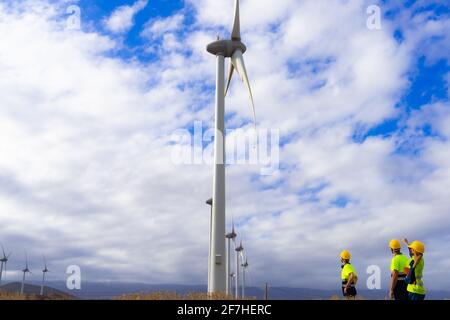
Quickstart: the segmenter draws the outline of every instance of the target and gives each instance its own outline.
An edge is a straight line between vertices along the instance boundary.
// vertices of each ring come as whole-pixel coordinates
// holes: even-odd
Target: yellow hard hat
[[[399,240],[395,239],[392,239],[389,243],[389,248],[393,249],[394,250],[399,249],[401,248],[401,244]]]
[[[349,251],[347,250],[345,250],[341,252],[340,257],[345,260],[350,260],[351,256]]]
[[[419,241],[413,241],[409,246],[409,248],[411,248],[418,252],[422,254],[424,254],[425,250],[425,244]]]

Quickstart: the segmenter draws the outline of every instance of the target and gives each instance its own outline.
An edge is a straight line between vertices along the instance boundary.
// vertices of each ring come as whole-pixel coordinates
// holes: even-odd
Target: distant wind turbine
[[[212,231],[212,198],[211,198],[206,201],[206,204],[210,206],[210,217],[209,236],[209,244],[208,261],[208,292],[210,292],[210,288],[209,287],[211,284],[211,265],[209,262],[210,260],[211,262],[211,255]]]
[[[6,266],[10,256],[11,256],[12,252],[10,252],[7,256],[6,254],[3,245],[1,245],[2,251],[3,256],[2,257],[0,260],[1,265],[0,266],[0,286],[2,283],[2,278],[4,272],[5,276],[6,278]]]
[[[25,252],[25,268],[21,271],[23,272],[23,276],[22,281],[20,294],[23,295],[24,293],[24,289],[26,274],[28,273],[32,274],[33,273],[29,270],[28,261],[28,257],[26,251]]]
[[[226,291],[228,295],[231,295],[231,287],[233,279],[233,275],[231,271],[231,242],[232,240],[234,244],[234,241],[237,236],[235,230],[234,221],[232,224],[232,231],[226,235],[226,237],[228,241],[227,246],[228,246],[227,265],[227,274]]]
[[[47,267],[47,263],[45,255],[43,257],[44,265],[44,269],[42,271],[43,274],[42,279],[41,287],[40,291],[40,295],[42,296],[44,295],[44,291],[45,279],[46,273],[50,272],[49,271]]]
[[[208,293],[221,292],[226,292],[228,275],[225,258],[226,252],[225,234],[226,230],[225,193],[225,125],[224,117],[225,109],[225,96],[228,91],[235,69],[246,86],[250,96],[255,124],[256,126],[256,118],[253,97],[244,62],[243,55],[246,50],[246,46],[241,42],[240,23],[240,11],[239,0],[235,0],[235,11],[233,29],[229,40],[218,40],[212,43],[207,46],[207,51],[216,56],[217,66],[215,109],[216,116],[215,121],[214,156],[214,166],[213,189],[211,230],[210,253],[208,270],[210,270],[210,275],[208,278]],[[225,58],[231,58],[228,79],[226,89],[224,90],[225,85],[224,81],[225,73]]]
[[[242,266],[242,282],[243,280],[242,289],[242,298],[245,299],[246,280],[246,271],[249,266],[247,257],[246,256],[245,261],[241,266]],[[241,256],[244,257],[244,255]]]
[[[241,241],[239,246],[235,248],[236,254],[236,266],[235,285],[235,298],[238,299],[239,299],[239,277],[240,261],[239,257],[244,249],[243,246],[242,241]]]

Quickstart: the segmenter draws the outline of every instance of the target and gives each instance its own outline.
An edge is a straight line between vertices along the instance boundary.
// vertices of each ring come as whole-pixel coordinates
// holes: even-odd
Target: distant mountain
[[[53,299],[75,299],[78,298],[64,291],[58,290],[48,286],[44,286],[44,295]],[[9,293],[16,294],[20,293],[21,289],[21,282],[13,282],[0,286],[0,291]],[[40,285],[28,284],[24,284],[24,295],[40,295],[40,289],[41,289]]]
[[[137,293],[174,292],[183,295],[190,293],[207,292],[207,285],[180,285],[166,284],[154,285],[142,283],[106,282],[82,282],[82,286],[81,290],[68,291],[65,282],[57,282],[48,282],[49,286],[58,290],[83,299],[109,299],[123,295]],[[335,296],[342,296],[340,289],[330,290],[284,287],[269,287],[269,299],[274,300],[328,300]],[[376,300],[383,300],[388,298],[388,290],[359,290],[359,295],[365,299]],[[450,299],[450,292],[440,291],[430,291],[427,295],[427,299],[434,300]],[[248,287],[246,290],[246,296],[264,299],[264,289],[256,287]]]
[[[111,299],[123,295],[139,293],[172,292],[182,295],[193,293],[206,292],[208,288],[204,285],[174,285],[168,284],[154,285],[142,283],[106,282],[82,282],[82,286],[81,290],[68,290],[64,281],[49,281],[47,283],[46,292],[58,294],[62,294],[83,299]],[[269,287],[269,300],[328,300],[335,296],[341,297],[341,292],[338,287],[336,290],[326,290],[302,288],[282,287]],[[376,300],[383,300],[387,298],[387,290],[359,290],[359,295],[365,299]],[[434,300],[450,299],[450,292],[440,291],[432,291],[427,294],[427,299]],[[246,290],[246,296],[264,299],[264,289],[256,287],[248,287]],[[26,293],[39,293],[40,287],[38,283],[30,283],[25,288]],[[13,283],[0,287],[0,290],[7,287],[9,292],[18,292],[20,289],[20,283]]]

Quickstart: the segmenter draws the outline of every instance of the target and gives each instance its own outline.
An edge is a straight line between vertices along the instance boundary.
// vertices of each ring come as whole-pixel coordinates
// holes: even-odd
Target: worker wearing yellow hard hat
[[[356,284],[357,284],[358,276],[353,266],[350,262],[351,256],[350,252],[347,250],[343,250],[340,255],[342,272],[341,270],[342,290],[343,296],[349,299],[355,299],[357,295]]]
[[[408,248],[410,252],[411,259],[409,260],[409,264],[410,270],[406,279],[407,284],[407,289],[409,296],[409,300],[425,300],[426,291],[423,280],[423,274],[425,262],[424,261],[425,246],[422,242],[418,241],[414,241],[410,244],[407,239],[402,240]]]
[[[406,256],[401,253],[401,244],[399,240],[394,239],[389,242],[389,247],[393,256],[390,268],[391,272],[390,293],[390,300],[408,300],[408,295],[406,279],[409,269],[409,260]]]

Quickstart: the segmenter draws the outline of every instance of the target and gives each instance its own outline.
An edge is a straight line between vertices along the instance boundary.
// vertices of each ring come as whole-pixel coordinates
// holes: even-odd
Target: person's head
[[[343,250],[345,251],[342,251],[340,255],[341,261],[342,264],[344,265],[350,263],[351,256],[349,251],[347,250]]]
[[[389,243],[389,247],[393,255],[396,255],[401,253],[401,245],[400,241],[396,239],[392,239]]]
[[[410,255],[420,257],[424,255],[425,250],[425,246],[422,242],[418,241],[413,241],[409,246]]]

